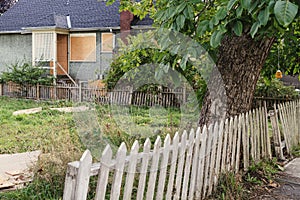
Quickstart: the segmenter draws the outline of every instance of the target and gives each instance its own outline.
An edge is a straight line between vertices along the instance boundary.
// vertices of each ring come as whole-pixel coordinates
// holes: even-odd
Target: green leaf
[[[274,10],[275,16],[280,25],[284,26],[285,27],[289,25],[294,19],[298,11],[298,6],[288,1],[277,1],[275,4]]]
[[[260,23],[259,22],[255,22],[252,26],[250,30],[251,37],[254,38],[254,37],[257,32],[259,27],[260,27]]]
[[[161,67],[157,67],[155,70],[155,79],[157,80],[161,80],[162,77],[164,73],[163,69]]]
[[[241,5],[244,9],[249,10],[250,10],[251,6],[251,0],[241,0]]]
[[[168,73],[170,67],[170,63],[166,63],[168,64],[162,64],[162,68],[165,73]]]
[[[223,20],[227,15],[227,11],[225,7],[220,8],[217,12],[216,15],[216,16],[218,20]]]
[[[251,12],[256,9],[259,2],[260,1],[254,1],[253,4],[252,2],[249,10],[249,13],[253,13]]]
[[[243,25],[241,21],[236,21],[236,23],[235,23],[233,28],[234,32],[237,36],[241,36],[242,34],[243,29]]]
[[[193,9],[190,5],[187,5],[187,6],[183,12],[184,16],[189,19],[193,19],[194,16]]]
[[[212,30],[214,26],[214,21],[215,23],[214,18],[214,16],[209,22],[209,29]]]
[[[210,39],[210,45],[214,48],[218,47],[220,44],[223,37],[224,33],[223,33],[219,30],[215,30],[217,31],[214,31]]]
[[[201,21],[198,25],[197,30],[197,34],[202,35],[206,32],[208,28],[209,22],[208,20],[203,20],[205,21]]]
[[[186,55],[184,56],[183,56],[182,60],[181,58],[180,66],[182,69],[183,70],[187,69],[186,68],[186,64],[188,60],[188,56]]]
[[[243,8],[244,7],[239,6],[236,10],[236,14],[237,18],[240,18],[242,16]]]
[[[271,0],[268,5],[269,12],[273,13],[275,4],[275,1],[273,0]]]
[[[181,3],[178,7],[177,6],[176,13],[181,13],[185,8],[187,4],[185,3],[187,2],[185,2]]]
[[[227,11],[231,10],[234,5],[238,0],[230,0],[228,4],[227,5]]]
[[[269,10],[270,9],[266,8],[265,9],[259,12],[258,19],[260,23],[260,25],[261,25],[265,26],[267,23],[269,19],[269,14],[270,16]]]
[[[182,15],[182,14],[178,16],[176,20],[176,22],[178,30],[184,27],[185,18],[184,15]]]
[[[171,69],[170,74],[174,84],[175,88],[180,86],[181,84],[181,80],[179,76],[179,74],[172,70]]]

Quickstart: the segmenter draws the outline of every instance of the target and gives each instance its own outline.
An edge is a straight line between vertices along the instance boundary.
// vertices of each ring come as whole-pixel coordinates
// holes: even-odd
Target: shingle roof
[[[22,28],[35,27],[49,27],[53,26],[63,28],[67,28],[66,20],[63,20],[65,16],[69,15],[70,17],[72,28],[76,29],[85,28],[120,27],[119,1],[116,1],[112,6],[106,6],[106,2],[97,0],[20,0],[15,5],[0,17],[0,32],[20,31]],[[143,22],[143,25],[151,25],[150,20]]]

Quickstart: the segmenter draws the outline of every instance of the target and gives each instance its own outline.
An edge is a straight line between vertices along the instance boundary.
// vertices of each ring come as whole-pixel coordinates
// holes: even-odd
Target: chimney
[[[120,29],[121,33],[120,33],[122,41],[126,44],[127,44],[127,42],[126,38],[130,33],[131,25],[132,19],[133,21],[134,15],[129,11],[122,11],[120,14]]]

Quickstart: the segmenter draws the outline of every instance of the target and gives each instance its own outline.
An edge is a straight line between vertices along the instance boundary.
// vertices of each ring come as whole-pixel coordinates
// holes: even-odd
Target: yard
[[[115,121],[110,112],[108,106],[95,105],[96,111],[91,114],[97,115],[101,127],[88,127],[83,125],[91,123],[87,121],[89,113],[82,114],[78,113],[66,113],[50,110],[50,108],[57,107],[65,107],[76,106],[71,103],[62,101],[53,102],[45,102],[29,100],[0,97],[0,154],[15,153],[38,150],[42,150],[42,154],[38,163],[37,167],[33,169],[36,175],[33,183],[23,190],[5,193],[0,193],[0,199],[59,199],[62,195],[63,186],[66,167],[68,162],[78,160],[85,149],[86,144],[91,151],[96,159],[100,156],[101,150],[98,144],[103,139],[116,146],[120,146],[121,142],[125,142],[128,149],[136,139],[142,143],[146,138],[139,134],[127,134],[119,127],[115,125]],[[178,128],[181,117],[180,110],[176,109],[151,109],[143,107],[130,107],[129,112],[135,124],[146,131],[151,126],[151,130],[155,132],[154,134],[148,133],[151,140],[155,140],[158,134],[163,138],[168,133],[175,133]],[[13,115],[13,111],[38,107],[42,107],[42,111],[38,113],[26,115]],[[123,120],[129,117],[125,115],[120,115],[119,119]],[[102,131],[101,137],[98,131]],[[90,132],[92,130],[97,132]]]

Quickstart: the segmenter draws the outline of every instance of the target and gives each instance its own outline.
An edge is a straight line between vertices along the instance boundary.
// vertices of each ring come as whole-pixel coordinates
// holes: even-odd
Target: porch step
[[[57,83],[69,84],[73,84],[73,82],[67,77],[69,76],[63,75],[57,75]],[[78,83],[78,82],[76,79],[75,81]]]

